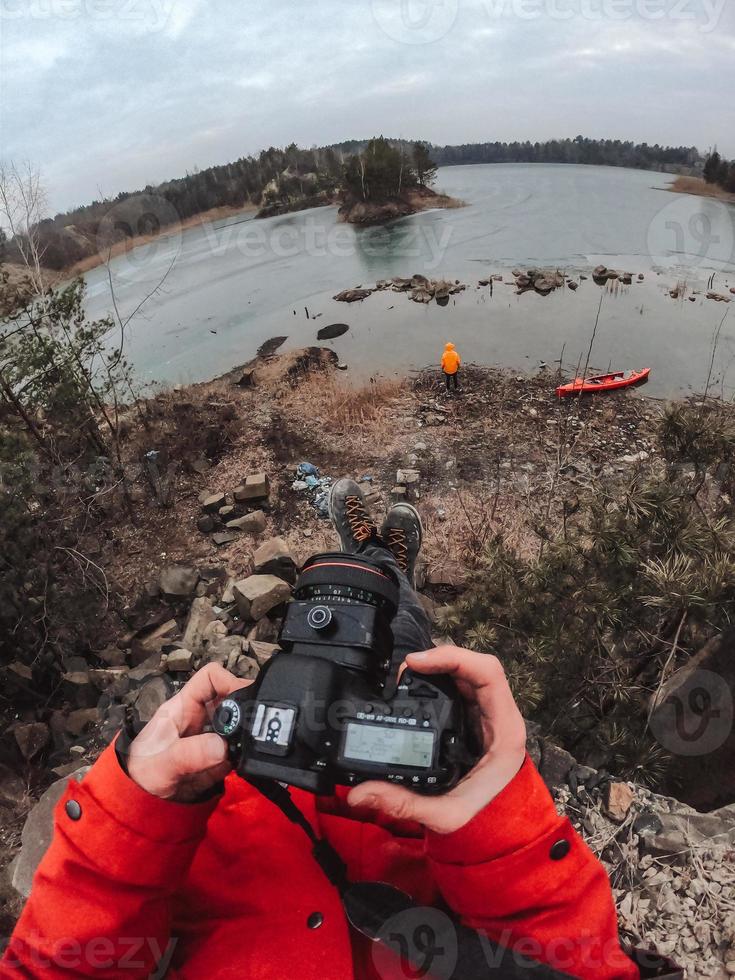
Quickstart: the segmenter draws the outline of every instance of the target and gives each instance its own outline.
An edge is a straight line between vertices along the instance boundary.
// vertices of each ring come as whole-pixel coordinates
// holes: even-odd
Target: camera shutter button
[[[333,617],[332,610],[325,606],[315,606],[310,609],[307,615],[307,621],[309,626],[316,630],[321,630],[325,629],[331,624]]]

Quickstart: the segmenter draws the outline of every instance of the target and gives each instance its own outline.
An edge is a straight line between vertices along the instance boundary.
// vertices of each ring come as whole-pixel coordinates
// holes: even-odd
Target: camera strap
[[[400,959],[410,962],[419,976],[430,977],[434,980],[480,980],[489,976],[499,976],[509,980],[571,980],[570,976],[556,971],[542,963],[528,959],[509,949],[495,943],[485,935],[460,924],[439,908],[418,906],[408,894],[393,886],[378,882],[350,882],[345,864],[330,843],[316,834],[311,824],[294,802],[286,786],[273,780],[248,779],[252,786],[278,807],[287,818],[305,832],[312,844],[312,854],[331,884],[339,891],[348,921],[363,935],[375,943],[379,943]]]

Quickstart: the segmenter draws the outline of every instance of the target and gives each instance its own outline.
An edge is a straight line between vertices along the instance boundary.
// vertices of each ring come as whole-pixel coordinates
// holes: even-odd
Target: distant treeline
[[[329,200],[338,190],[365,186],[354,157],[364,156],[371,141],[349,141],[322,148],[302,149],[293,144],[284,149],[272,148],[225,165],[212,167],[132,193],[123,192],[111,199],[99,200],[42,221],[36,228],[45,267],[62,270],[127,238],[156,233],[163,227],[218,207],[242,207],[249,203],[260,206],[292,202],[302,196],[312,201]],[[415,145],[427,146],[426,157],[438,165],[521,162],[597,164],[648,169],[689,170],[701,168],[702,159],[696,147],[668,147],[611,140],[590,140],[579,136],[572,140],[553,140],[544,142],[486,143],[444,147],[391,139],[381,141],[399,151],[401,157],[414,163]],[[19,261],[18,245],[11,241],[4,246],[5,260]]]
[[[640,169],[663,170],[700,169],[704,160],[696,147],[673,147],[617,140],[593,140],[578,135],[575,139],[551,140],[543,142],[493,142],[443,146],[428,144],[430,155],[438,166],[498,163],[550,163],[602,165]],[[365,141],[349,141],[332,146],[337,152],[347,154],[361,151],[366,145]],[[398,147],[403,141],[391,140]]]
[[[735,193],[735,161],[728,161],[722,158],[716,149],[707,159],[705,163],[703,176],[707,183],[716,185],[731,193]]]

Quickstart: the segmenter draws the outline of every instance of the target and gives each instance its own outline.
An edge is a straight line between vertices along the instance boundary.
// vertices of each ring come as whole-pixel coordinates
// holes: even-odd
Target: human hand
[[[195,674],[177,694],[158,709],[150,721],[131,744],[128,762],[128,774],[142,789],[154,796],[178,802],[192,802],[223,779],[231,769],[227,756],[227,743],[216,733],[203,734],[203,729],[218,703],[233,692],[254,683],[238,679],[218,664],[210,663]]]
[[[455,679],[459,692],[467,704],[470,718],[475,724],[484,750],[481,758],[472,770],[448,793],[434,797],[422,796],[393,784],[381,781],[368,781],[351,790],[347,798],[349,805],[376,809],[395,819],[418,821],[430,830],[443,834],[451,833],[468,823],[510,783],[522,766],[526,751],[526,734],[525,723],[515,702],[500,662],[496,657],[450,646],[443,646],[427,652],[410,654],[406,659],[407,666],[417,673],[430,674],[447,673]]]

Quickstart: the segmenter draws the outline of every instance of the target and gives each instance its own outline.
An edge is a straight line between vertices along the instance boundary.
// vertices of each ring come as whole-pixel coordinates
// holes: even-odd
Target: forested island
[[[326,204],[340,204],[342,219],[363,225],[388,220],[429,207],[448,207],[459,203],[435,194],[431,189],[439,165],[523,162],[604,165],[659,170],[691,176],[702,175],[705,161],[696,147],[667,147],[616,140],[569,139],[540,142],[500,142],[443,146],[381,137],[306,149],[293,143],[283,149],[273,147],[227,164],[194,171],[183,177],[100,200],[42,220],[37,228],[42,264],[48,270],[63,272],[146,237],[158,234],[169,225],[192,223],[199,216],[218,216],[251,207],[263,217]],[[2,242],[3,260],[13,264],[21,259],[18,241]],[[717,166],[709,159],[713,181],[727,181],[729,168],[715,153]]]

